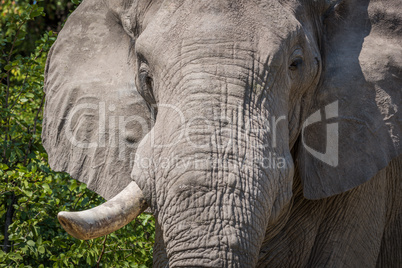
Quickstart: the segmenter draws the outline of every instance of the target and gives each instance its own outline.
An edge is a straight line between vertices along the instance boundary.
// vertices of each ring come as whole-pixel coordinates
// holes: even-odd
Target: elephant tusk
[[[59,212],[57,217],[62,226],[69,234],[78,239],[85,240],[96,238],[109,234],[121,228],[133,220],[147,208],[147,205],[143,194],[141,190],[135,182],[131,182],[129,185],[113,198],[101,205],[88,210],[77,212]]]

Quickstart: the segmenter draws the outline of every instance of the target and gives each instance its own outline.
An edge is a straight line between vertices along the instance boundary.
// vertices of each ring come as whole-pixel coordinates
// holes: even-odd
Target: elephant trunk
[[[223,84],[211,75],[200,72],[196,74],[198,79],[185,78],[180,92],[189,92],[175,107],[160,105],[157,119],[154,128],[154,136],[149,135],[137,152],[132,176],[143,190],[153,209],[160,228],[161,241],[155,241],[164,245],[170,267],[254,267],[258,260],[258,253],[264,238],[266,229],[271,218],[275,219],[290,198],[292,184],[285,179],[291,177],[292,167],[291,157],[284,146],[271,147],[272,133],[267,125],[271,110],[266,109],[266,114],[257,114],[258,110],[254,108],[254,99],[247,103],[241,103],[250,88],[240,82]],[[267,164],[268,155],[285,157],[287,162],[279,167]],[[278,126],[278,133],[282,134],[286,126]],[[193,104],[196,97],[199,105]],[[155,250],[157,255],[162,253]],[[168,129],[165,122],[169,122]],[[285,181],[282,185],[278,181]]]
[[[69,234],[78,239],[87,240],[103,236],[113,232],[121,228],[133,220],[147,208],[147,205],[143,194],[141,190],[135,182],[131,182],[128,186],[112,199],[97,207],[88,210],[77,212],[60,212],[58,215],[58,219],[62,226]]]

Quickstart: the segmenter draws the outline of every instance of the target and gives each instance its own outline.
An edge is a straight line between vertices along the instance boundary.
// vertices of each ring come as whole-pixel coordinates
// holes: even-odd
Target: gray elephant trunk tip
[[[87,210],[79,212],[60,212],[57,217],[62,226],[69,234],[78,239],[85,240],[93,239],[99,237],[109,234],[121,228],[133,220],[148,207],[143,194],[141,190],[135,182],[131,182],[128,186],[112,199],[97,207]]]

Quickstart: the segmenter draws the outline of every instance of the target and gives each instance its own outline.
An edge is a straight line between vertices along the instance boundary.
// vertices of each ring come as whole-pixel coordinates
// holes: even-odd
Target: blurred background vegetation
[[[105,201],[102,198],[87,189],[85,185],[71,179],[68,174],[52,172],[47,162],[47,155],[41,144],[41,125],[44,100],[43,85],[43,75],[47,54],[65,20],[81,1],[77,0],[12,1],[8,0],[0,0],[0,53],[0,159],[0,267],[152,267],[152,251],[155,224],[152,215],[143,214],[133,222],[122,229],[105,237],[87,241],[81,241],[70,236],[63,230],[57,220],[57,213],[62,210],[81,210],[91,208]]]

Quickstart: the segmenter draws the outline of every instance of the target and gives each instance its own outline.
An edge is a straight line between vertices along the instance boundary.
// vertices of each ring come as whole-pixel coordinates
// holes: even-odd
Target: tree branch
[[[99,268],[100,262],[104,254],[106,246],[106,242],[108,235],[106,235],[104,239],[103,244],[102,251],[98,259],[97,264],[97,268]]]
[[[14,192],[13,192],[11,196],[11,201],[7,209],[6,216],[4,231],[4,239],[3,250],[6,254],[7,253],[11,250],[11,246],[9,243],[9,236],[8,229],[12,222],[13,215],[15,210],[13,205],[15,204],[16,200],[16,198]]]
[[[39,118],[39,115],[42,109],[43,103],[44,105],[45,95],[43,95],[43,98],[42,96],[40,107],[39,107],[35,116],[34,123],[34,125],[32,134],[34,135],[36,132],[37,123]],[[33,139],[35,139],[31,135],[28,146],[25,153],[24,164],[24,165],[28,164],[26,162],[29,154],[31,150]],[[31,134],[29,129],[28,127],[28,133]]]

